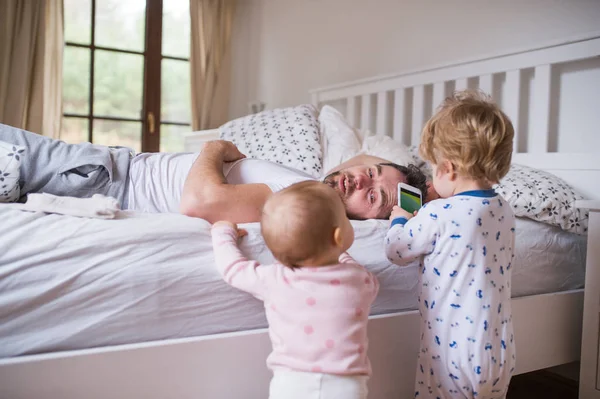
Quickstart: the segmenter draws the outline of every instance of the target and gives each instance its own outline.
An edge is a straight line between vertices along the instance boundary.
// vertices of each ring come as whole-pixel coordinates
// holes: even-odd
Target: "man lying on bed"
[[[112,148],[88,143],[70,144],[0,124],[0,140],[25,147],[27,151],[22,155],[21,174],[21,202],[27,193],[40,192],[63,196],[90,197],[95,193],[115,197],[122,205],[122,209],[136,210],[146,212],[178,212],[210,221],[227,220],[238,223],[259,221],[263,204],[271,193],[282,189],[296,182],[314,179],[301,171],[266,161],[245,158],[233,143],[219,140],[206,143],[200,153],[143,153],[133,157],[128,148]],[[351,219],[388,218],[397,200],[397,182],[404,182],[427,191],[425,176],[415,167],[402,167],[376,157],[359,155],[330,171],[324,180],[340,194]]]

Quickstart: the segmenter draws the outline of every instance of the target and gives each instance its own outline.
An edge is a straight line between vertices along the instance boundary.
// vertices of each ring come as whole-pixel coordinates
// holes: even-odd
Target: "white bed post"
[[[528,143],[528,152],[537,153],[544,153],[548,152],[549,117],[550,103],[550,89],[551,65],[542,65],[535,68],[535,72],[533,92],[533,101],[530,119],[534,122],[531,134],[531,143]]]
[[[455,82],[455,91],[459,91],[466,90],[468,87],[468,83],[467,78],[462,78],[460,79],[456,79]]]
[[[362,96],[361,103],[361,123],[360,125],[362,130],[365,131],[370,130],[371,126],[371,94],[366,94]]]
[[[485,75],[481,75],[479,78],[479,89],[485,93],[486,94],[491,96],[492,95],[493,87],[493,77],[490,73]]]
[[[386,135],[387,112],[388,108],[387,93],[386,91],[377,93],[377,105],[376,110],[377,108],[376,119],[376,135]]]
[[[600,399],[600,392],[597,388],[600,375],[600,369],[599,364],[600,356],[598,352],[600,331],[599,332],[600,310],[599,302],[600,292],[600,246],[590,244],[600,242],[600,201],[577,201],[575,205],[579,208],[589,210],[589,224],[585,283],[584,311],[581,356],[579,398],[584,399]]]
[[[403,88],[394,90],[394,103],[393,126],[393,139],[399,142],[405,143],[404,136],[404,115],[406,100],[406,90]]]
[[[445,82],[438,82],[433,85],[433,94],[432,101],[433,111],[435,114],[435,111],[441,104],[444,100],[446,96],[445,87]]]
[[[520,83],[521,71],[519,70],[514,70],[506,72],[505,91],[506,95],[501,105],[512,122],[515,134],[513,144],[513,153],[518,153],[519,130],[518,132],[519,124],[519,112],[521,96],[520,95],[520,89],[521,81]]]
[[[347,98],[346,103],[346,118],[348,122],[349,122],[351,126],[356,126],[356,103],[355,98],[356,97],[352,96]]]
[[[424,85],[418,85],[413,88],[413,106],[411,140],[411,145],[416,145],[419,143],[422,129],[424,122]]]

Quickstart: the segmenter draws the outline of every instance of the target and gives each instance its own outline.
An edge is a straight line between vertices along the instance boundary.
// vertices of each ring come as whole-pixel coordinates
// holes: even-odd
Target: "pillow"
[[[313,105],[302,105],[300,106],[270,110],[239,118],[222,125],[219,129],[221,139],[232,141],[247,157],[265,160],[288,166],[303,171],[316,178],[320,176],[322,165],[322,150],[317,117],[318,112]]]
[[[566,231],[582,234],[587,234],[589,212],[574,207],[574,201],[584,198],[560,178],[550,173],[522,165],[512,164],[508,173],[494,189],[513,207],[514,215],[524,217],[560,227]]]
[[[401,165],[413,164],[422,169],[427,175],[431,176],[427,163],[418,156],[418,149],[412,151],[400,142],[394,141],[391,137],[375,135],[368,131],[364,133],[364,138],[361,145],[359,131],[351,126],[340,112],[331,106],[324,105],[319,116],[320,129],[323,147],[323,171],[328,171],[351,158],[357,155],[363,154],[377,156]]]
[[[390,136],[374,135],[367,130],[362,146],[361,154],[371,155],[383,158],[397,164],[405,166],[409,164],[413,164],[419,166],[424,162],[410,152],[408,147],[401,143],[394,140]]]
[[[419,151],[419,145],[413,145],[408,148],[408,150],[414,160],[414,163],[427,177],[430,181],[432,178],[432,169],[430,163],[421,158]]]
[[[20,198],[20,188],[19,184],[21,159],[22,155],[25,151],[24,147],[14,145],[6,142],[0,141],[0,203],[15,202]]]
[[[323,149],[323,171],[328,171],[339,165],[354,156],[358,154],[361,148],[359,140],[357,136],[357,131],[351,126],[348,123],[342,114],[337,110],[331,106],[325,105],[321,110],[318,118]]]

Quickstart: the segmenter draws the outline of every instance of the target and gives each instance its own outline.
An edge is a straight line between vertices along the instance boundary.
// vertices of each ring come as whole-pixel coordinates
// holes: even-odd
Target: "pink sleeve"
[[[377,296],[379,289],[380,285],[378,280],[376,276],[369,272],[371,279],[373,287],[373,293],[372,300],[374,301]]]
[[[270,281],[275,279],[277,269],[279,265],[261,265],[256,261],[246,259],[237,246],[237,235],[235,229],[225,226],[221,226],[211,229],[213,246],[216,265],[219,272],[227,283],[234,287],[249,293],[263,301],[267,292],[267,286]]]

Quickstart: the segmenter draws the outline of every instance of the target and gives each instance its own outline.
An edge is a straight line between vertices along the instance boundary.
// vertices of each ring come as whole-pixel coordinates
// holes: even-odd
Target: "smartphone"
[[[412,214],[420,209],[422,205],[422,194],[420,190],[414,187],[404,183],[398,183],[398,205],[403,209]]]

